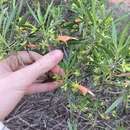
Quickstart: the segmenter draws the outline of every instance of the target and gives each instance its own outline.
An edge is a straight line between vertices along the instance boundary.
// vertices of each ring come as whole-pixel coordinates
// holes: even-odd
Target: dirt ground
[[[67,121],[70,117],[71,111],[67,108],[68,101],[64,94],[59,90],[54,91],[56,92],[46,93],[36,94],[31,96],[27,96],[23,98],[23,99],[16,108],[5,121],[4,123],[12,130],[68,130],[67,126]],[[117,119],[113,120],[114,119],[106,120],[102,120],[95,116],[95,120],[94,122],[90,121],[84,117],[83,113],[77,113],[79,112],[73,114],[78,123],[77,126],[78,126],[78,130],[89,130],[87,129],[94,130],[115,130],[116,125],[120,123],[124,124],[127,126],[128,130],[130,130],[130,115],[122,113]],[[109,88],[105,88],[101,91],[99,87],[95,92],[96,94],[99,99],[110,103],[109,100],[111,100],[111,97],[116,95],[117,97],[120,92],[120,90],[109,90]],[[128,5],[124,4],[120,7],[109,3],[108,6],[109,11],[114,5],[114,12],[116,16],[119,16],[126,12],[130,11],[130,9]],[[56,0],[56,3],[59,3],[59,0]]]

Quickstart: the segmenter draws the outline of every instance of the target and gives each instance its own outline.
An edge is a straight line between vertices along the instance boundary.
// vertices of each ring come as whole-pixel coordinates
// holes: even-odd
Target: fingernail
[[[51,55],[55,56],[57,59],[62,59],[63,57],[63,52],[60,50],[55,50],[51,52]]]

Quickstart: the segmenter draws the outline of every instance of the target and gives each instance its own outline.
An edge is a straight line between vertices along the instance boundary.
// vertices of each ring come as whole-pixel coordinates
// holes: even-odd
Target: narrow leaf
[[[105,114],[108,114],[112,112],[112,110],[114,110],[117,106],[123,102],[123,96],[120,97],[115,101],[113,103],[106,111]]]
[[[37,23],[41,24],[40,23],[35,13],[32,9],[28,3],[27,4],[28,7],[30,12],[37,22]]]
[[[123,47],[122,46],[126,40],[126,38],[128,34],[129,26],[130,24],[127,24],[120,36],[119,43],[119,47]]]
[[[14,18],[16,14],[16,8],[14,8],[11,13],[6,22],[7,22],[5,26],[4,33],[3,32],[4,37],[5,37],[8,30],[10,26],[11,25]]]
[[[112,39],[115,46],[117,49],[117,32],[116,27],[114,21],[112,24]]]
[[[38,5],[37,14],[40,24],[42,24],[43,23],[43,19],[40,6],[40,3],[38,1]]]

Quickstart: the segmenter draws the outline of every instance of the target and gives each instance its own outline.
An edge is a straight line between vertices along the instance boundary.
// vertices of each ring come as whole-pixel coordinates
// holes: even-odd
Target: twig
[[[120,77],[130,77],[130,72],[126,73],[116,74],[113,74],[113,76]]]

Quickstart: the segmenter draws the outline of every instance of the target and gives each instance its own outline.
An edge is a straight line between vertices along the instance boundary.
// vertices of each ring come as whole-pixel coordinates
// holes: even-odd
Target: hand
[[[39,92],[44,92],[53,90],[59,86],[59,82],[53,81],[55,82],[44,83],[40,83],[36,82],[39,76],[40,76],[51,70],[53,68],[61,61],[63,57],[63,53],[61,51],[57,50],[56,50],[49,53],[44,56],[41,56],[40,54],[33,52],[25,52],[27,51],[18,52],[17,54],[9,56],[8,58],[0,62],[0,120],[4,120],[5,117],[14,109],[17,104],[25,94],[27,94]]]

